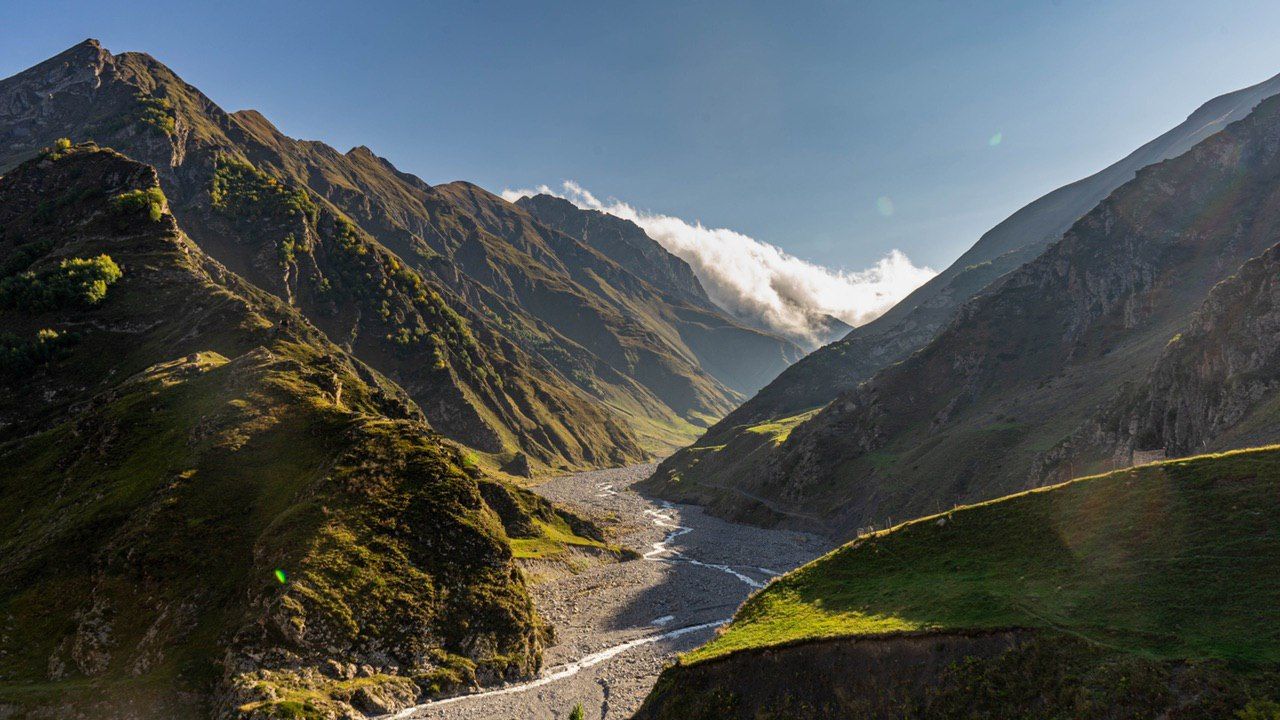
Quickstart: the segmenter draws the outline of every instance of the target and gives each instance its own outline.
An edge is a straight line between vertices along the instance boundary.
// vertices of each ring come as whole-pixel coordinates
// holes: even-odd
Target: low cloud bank
[[[641,211],[615,198],[603,201],[573,181],[565,181],[560,192],[544,185],[534,189],[503,190],[502,197],[513,202],[521,197],[544,193],[562,197],[583,208],[603,211],[636,223],[660,245],[689,264],[713,301],[742,321],[779,333],[811,346],[828,339],[830,316],[856,327],[875,318],[937,273],[932,268],[915,266],[904,253],[894,249],[870,268],[851,272],[829,269],[790,255],[779,248],[726,228],[710,228],[675,217]]]

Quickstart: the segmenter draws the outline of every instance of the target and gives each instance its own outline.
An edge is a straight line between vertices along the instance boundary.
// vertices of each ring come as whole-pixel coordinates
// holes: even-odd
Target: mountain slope
[[[756,718],[786,716],[803,708],[805,717],[860,717],[1223,718],[1280,697],[1280,634],[1275,630],[1280,597],[1279,537],[1270,526],[1280,474],[1280,449],[1269,447],[1147,466],[1079,480],[925,518],[860,538],[771,584],[744,604],[726,631],[667,670],[637,718]],[[805,678],[805,670],[836,658],[843,660]]]
[[[860,527],[936,511],[955,503],[994,497],[1023,487],[1039,455],[1064,438],[1127,381],[1140,377],[1217,282],[1272,245],[1279,230],[1280,164],[1280,100],[1272,97],[1251,113],[1181,156],[1143,170],[1072,227],[1061,241],[964,306],[950,325],[923,349],[841,396],[815,415],[737,458],[743,479],[730,490],[763,499],[789,512],[820,516],[835,533],[850,534]],[[677,469],[659,477],[668,493],[699,493],[698,483],[708,483],[695,469],[684,477]],[[746,504],[713,487],[724,505]]]
[[[634,223],[599,211],[581,209],[566,200],[547,195],[520,198],[516,203],[540,222],[591,247],[656,288],[658,292],[641,295],[636,302],[651,305],[648,315],[658,325],[672,329],[671,340],[697,359],[700,366],[735,391],[746,394],[754,393],[802,355],[800,348],[787,340],[744,326],[731,318],[710,300],[687,263],[669,253]],[[659,296],[662,302],[651,302]]]
[[[1243,265],[1239,272],[1216,286],[1183,331],[1173,337],[1145,378],[1123,389],[1069,438],[1047,452],[1033,478],[1039,480],[1130,465],[1136,460],[1180,456],[1233,447],[1255,445],[1277,436],[1280,426],[1275,406],[1280,377],[1280,246],[1275,246]]]
[[[988,232],[958,260],[877,319],[853,330],[843,339],[815,351],[781,373],[778,378],[712,428],[693,447],[674,456],[664,466],[664,472],[697,473],[724,484],[733,476],[737,455],[760,444],[748,428],[784,420],[816,408],[927,344],[955,315],[962,304],[992,284],[998,278],[1036,257],[1060,237],[1071,225],[1142,168],[1182,154],[1202,140],[1248,114],[1261,100],[1280,93],[1280,75],[1267,81],[1211,100],[1196,110],[1184,122],[1100,172],[1052,192],[1022,208]],[[720,453],[717,448],[732,448],[734,452]]]
[[[457,449],[441,441],[405,392],[333,344],[294,309],[234,275],[202,252],[176,224],[154,169],[95,146],[62,144],[0,178],[0,370],[6,381],[0,413],[0,707],[19,716],[171,717],[360,717],[353,708],[374,715],[451,688],[529,674],[539,666],[544,633],[512,555],[510,537],[537,535],[538,520],[559,514],[527,493],[480,476]],[[590,535],[592,528],[562,514],[561,520]]]
[[[287,138],[255,111],[227,113],[156,60],[138,53],[110,54],[90,40],[0,84],[0,169],[9,167],[59,137],[90,138],[156,167],[174,212],[194,241],[233,271],[297,307],[327,335],[405,387],[441,431],[479,451],[483,460],[519,472],[625,463],[681,444],[731,408],[739,396],[697,365],[699,361],[645,313],[631,313],[618,288],[633,288],[632,296],[656,292],[610,259],[536,222],[516,206],[462,185],[434,188],[359,147],[343,154],[324,144]],[[431,338],[453,338],[452,344],[434,345]]]

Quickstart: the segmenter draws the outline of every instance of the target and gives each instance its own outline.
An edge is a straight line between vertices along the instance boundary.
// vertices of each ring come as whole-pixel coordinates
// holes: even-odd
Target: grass
[[[682,657],[682,663],[693,664],[740,650],[821,638],[1020,627],[1057,630],[1109,648],[1155,659],[1216,659],[1258,665],[1280,662],[1280,536],[1273,524],[1280,506],[1280,445],[1159,463],[1081,479],[931,516],[861,537],[773,583],[744,604],[727,630],[708,644]]]
[[[535,520],[535,525],[540,533],[539,537],[514,538],[510,541],[514,557],[524,559],[542,559],[562,554],[572,547],[586,547],[607,550],[614,549],[604,542],[576,534],[564,520],[558,518],[551,523],[541,519]]]
[[[816,414],[817,410],[811,410],[803,413],[746,427],[746,431],[754,434],[768,436],[775,446],[781,445],[787,440],[793,429]]]

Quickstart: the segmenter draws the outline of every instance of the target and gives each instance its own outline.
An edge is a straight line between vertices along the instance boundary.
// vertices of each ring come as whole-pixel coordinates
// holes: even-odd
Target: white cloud
[[[535,189],[503,190],[502,197],[513,202],[521,197],[544,193],[562,197],[583,208],[600,210],[635,222],[668,251],[688,262],[713,301],[740,319],[811,345],[823,339],[824,316],[833,316],[855,327],[872,320],[936,274],[931,268],[915,266],[901,251],[893,250],[868,269],[850,272],[826,268],[790,255],[779,248],[726,228],[710,228],[675,217],[636,210],[633,206],[612,198],[604,202],[574,181],[564,181],[561,193],[543,185]]]

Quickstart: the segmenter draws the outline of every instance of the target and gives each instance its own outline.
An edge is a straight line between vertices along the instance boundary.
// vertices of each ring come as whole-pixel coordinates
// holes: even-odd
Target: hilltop
[[[923,518],[862,537],[772,583],[741,607],[726,631],[666,672],[638,718],[769,717],[805,709],[807,717],[1135,717],[1222,718],[1254,702],[1280,695],[1275,668],[1279,662],[1280,538],[1273,530],[1280,470],[1280,448],[1269,447],[1164,462],[1077,480]]]

